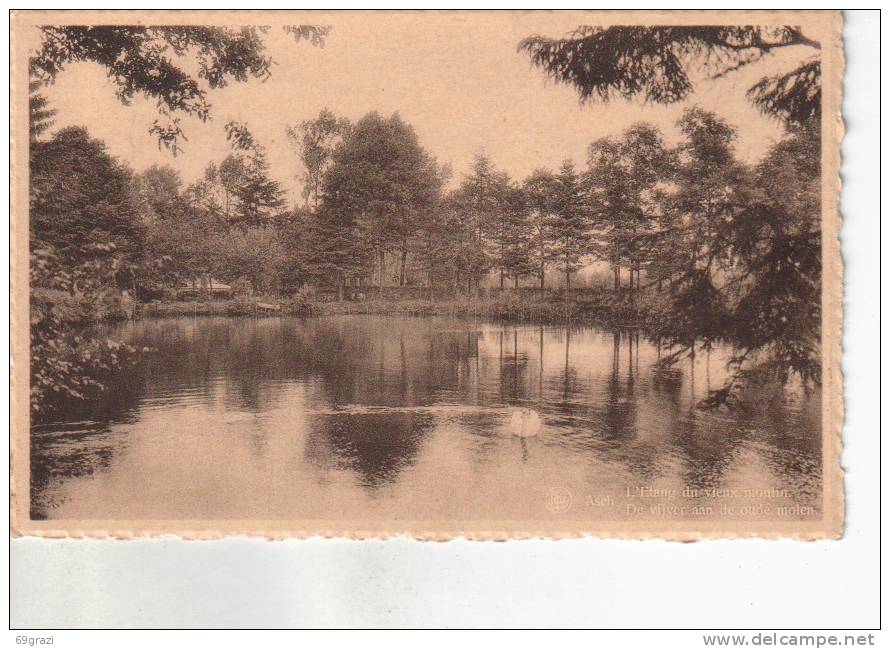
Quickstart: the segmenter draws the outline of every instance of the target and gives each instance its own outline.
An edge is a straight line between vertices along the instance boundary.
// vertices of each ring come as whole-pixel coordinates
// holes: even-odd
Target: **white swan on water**
[[[541,428],[541,419],[537,412],[529,408],[513,408],[510,420],[509,427],[513,435],[523,438],[535,436],[538,434]]]

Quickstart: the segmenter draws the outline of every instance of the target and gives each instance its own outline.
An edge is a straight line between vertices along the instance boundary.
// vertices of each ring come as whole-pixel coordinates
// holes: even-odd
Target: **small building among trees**
[[[203,298],[220,299],[231,299],[233,291],[231,286],[208,275],[202,275],[185,282],[176,288],[176,295],[177,299],[183,300]]]

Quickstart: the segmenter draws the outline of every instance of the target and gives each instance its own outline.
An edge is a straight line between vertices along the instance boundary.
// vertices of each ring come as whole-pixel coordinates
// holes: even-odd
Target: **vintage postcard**
[[[314,536],[502,539],[582,536],[690,540],[719,537],[836,538],[843,534],[841,329],[843,296],[838,214],[843,56],[840,12],[462,12],[139,12],[17,11],[11,23],[12,199],[12,534],[48,536]]]

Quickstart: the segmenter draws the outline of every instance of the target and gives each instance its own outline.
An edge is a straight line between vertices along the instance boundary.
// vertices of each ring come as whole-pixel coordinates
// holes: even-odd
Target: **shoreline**
[[[423,317],[448,316],[462,319],[475,317],[517,323],[540,324],[586,324],[617,328],[643,328],[645,323],[639,312],[636,296],[617,294],[596,301],[564,300],[557,298],[546,300],[491,299],[434,301],[414,299],[374,299],[359,301],[316,301],[308,302],[280,301],[242,301],[238,300],[154,302],[141,305],[141,312],[135,319],[151,319],[208,316],[235,317],[319,317],[341,315],[381,315]]]

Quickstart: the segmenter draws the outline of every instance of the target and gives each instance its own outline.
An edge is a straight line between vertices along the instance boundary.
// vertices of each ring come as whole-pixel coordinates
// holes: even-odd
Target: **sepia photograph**
[[[841,332],[843,288],[838,215],[843,57],[839,12],[85,12],[18,11],[12,15],[12,532],[17,535],[129,538],[170,534],[193,539],[229,536],[466,539],[573,538],[839,538],[843,533]]]

